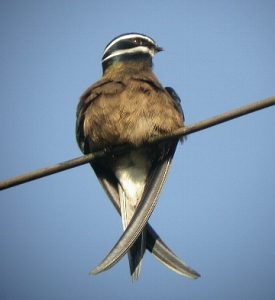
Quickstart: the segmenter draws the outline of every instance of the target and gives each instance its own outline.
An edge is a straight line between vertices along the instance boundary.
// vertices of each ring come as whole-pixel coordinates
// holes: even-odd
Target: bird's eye
[[[137,45],[143,45],[143,43],[141,39],[133,39],[133,43]]]

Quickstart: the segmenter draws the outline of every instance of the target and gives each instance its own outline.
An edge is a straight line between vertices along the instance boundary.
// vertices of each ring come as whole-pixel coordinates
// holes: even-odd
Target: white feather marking
[[[155,41],[149,37],[141,34],[135,33],[129,33],[131,34],[126,34],[118,37],[108,44],[104,50],[103,57],[105,53],[115,44],[122,41],[123,40],[125,40],[137,38],[146,40],[150,43],[155,44]]]
[[[112,52],[111,54],[102,60],[102,63],[108,60],[113,57],[126,54],[142,53],[149,54],[153,58],[156,52],[154,49],[151,49],[145,46],[138,46],[133,48],[127,49],[123,49]]]
[[[120,159],[116,165],[115,170],[115,174],[119,181],[119,191],[123,228],[125,229],[129,223],[142,196],[151,164],[146,154],[141,150],[135,150],[137,151],[132,151],[126,156]]]

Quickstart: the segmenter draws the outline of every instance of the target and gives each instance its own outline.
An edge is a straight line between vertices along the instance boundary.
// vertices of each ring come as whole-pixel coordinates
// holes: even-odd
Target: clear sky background
[[[89,166],[84,166],[0,192],[0,300],[47,299],[193,299],[275,299],[275,108],[272,107],[189,136],[187,142],[178,147],[167,183],[150,222],[169,246],[192,267],[201,273],[201,278],[193,282],[166,269],[147,252],[145,256],[140,280],[132,285],[126,257],[112,269],[97,276],[88,276],[89,271],[101,261],[122,233],[120,220]],[[275,94],[275,2],[266,0],[160,1],[141,0],[133,1],[11,1],[0,2],[0,180],[79,156],[80,152],[75,141],[75,112],[79,97],[86,88],[101,76],[101,56],[105,45],[118,34],[135,31],[147,34],[155,39],[166,50],[155,57],[155,71],[162,84],[173,86],[181,98],[187,125]]]

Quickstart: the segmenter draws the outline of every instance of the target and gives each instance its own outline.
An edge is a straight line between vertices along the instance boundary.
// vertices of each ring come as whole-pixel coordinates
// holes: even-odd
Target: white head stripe
[[[154,56],[155,52],[153,49],[149,49],[148,47],[143,46],[139,46],[134,48],[128,49],[116,50],[118,51],[113,52],[108,56],[102,60],[102,63],[107,60],[108,60],[113,57],[124,54],[127,54],[140,53],[140,52],[149,54],[152,58]]]
[[[155,44],[155,42],[150,38],[146,36],[140,34],[132,33],[130,34],[124,35],[117,38],[110,43],[105,49],[103,55],[103,57],[105,53],[115,44],[119,41],[130,39],[137,38],[141,38],[146,40],[151,43]]]

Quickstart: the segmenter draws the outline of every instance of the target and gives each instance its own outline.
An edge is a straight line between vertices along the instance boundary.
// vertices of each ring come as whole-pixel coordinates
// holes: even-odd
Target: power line
[[[0,182],[0,190],[2,190],[18,185],[37,179],[76,167],[87,163],[93,160],[104,156],[108,154],[116,154],[125,152],[129,150],[129,146],[120,146],[110,150],[103,150],[95,152],[50,166],[17,176]],[[179,129],[172,134],[158,137],[149,142],[154,143],[160,142],[166,140],[173,139],[200,131],[208,128],[239,117],[273,105],[275,105],[275,96],[274,96],[241,107],[233,110],[190,125],[186,125],[185,127]]]

